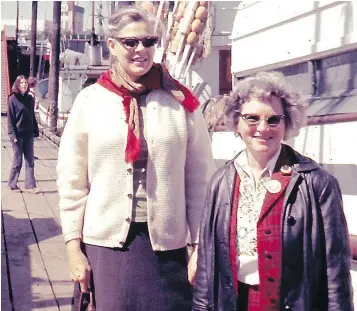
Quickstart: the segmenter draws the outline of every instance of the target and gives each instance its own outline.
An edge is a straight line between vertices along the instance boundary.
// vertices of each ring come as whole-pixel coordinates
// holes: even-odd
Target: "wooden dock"
[[[56,177],[57,147],[43,136],[35,140],[35,154],[39,159],[35,161],[35,173],[38,183],[38,187],[42,189],[42,193],[36,195],[25,193],[14,193],[8,189],[7,183],[12,161],[12,148],[7,133],[7,122],[6,117],[1,117],[1,134],[2,142],[1,155],[2,159],[1,210],[2,221],[1,244],[1,310],[12,311],[47,310],[45,311],[71,310],[73,283],[69,278],[65,246],[61,231],[58,204],[58,195],[55,181]],[[23,187],[24,174],[21,172],[19,186]]]

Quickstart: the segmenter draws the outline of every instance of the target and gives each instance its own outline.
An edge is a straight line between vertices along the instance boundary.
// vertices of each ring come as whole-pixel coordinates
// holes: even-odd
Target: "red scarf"
[[[179,101],[186,110],[193,112],[200,104],[197,98],[184,86],[170,75],[167,69],[163,66],[159,64],[154,64],[148,73],[143,76],[136,82],[142,86],[141,93],[128,90],[123,85],[119,85],[113,81],[111,72],[110,70],[101,75],[97,82],[99,84],[107,89],[123,98],[123,104],[126,117],[126,122],[128,125],[128,130],[127,143],[125,151],[125,159],[126,163],[133,163],[140,155],[141,148],[140,143],[139,118],[135,117],[135,110],[139,109],[138,105],[136,104],[139,100],[140,95],[144,92],[156,89],[161,89],[165,90],[173,95],[175,99]],[[121,83],[125,85],[125,82]]]

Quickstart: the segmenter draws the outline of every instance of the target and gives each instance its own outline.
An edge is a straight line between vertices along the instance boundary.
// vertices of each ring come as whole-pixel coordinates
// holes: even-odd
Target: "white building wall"
[[[346,169],[341,171],[347,173],[344,175],[335,175],[338,179],[342,188],[343,193],[344,211],[345,211],[350,234],[357,235],[357,227],[355,224],[357,213],[356,209],[357,205],[357,196],[350,193],[349,189],[355,185],[357,180],[357,148],[355,144],[346,145],[346,138],[352,134],[357,132],[357,121],[353,122],[339,123],[332,124],[316,125],[307,126],[303,128],[298,136],[288,141],[289,145],[299,152],[311,158],[319,163],[333,166],[345,167]],[[328,170],[333,174],[336,172]]]
[[[244,1],[239,5],[232,33],[232,52],[236,57],[232,58],[232,72],[241,75],[249,74],[249,70],[274,64],[287,65],[292,62],[300,62],[307,59],[312,55],[316,55],[337,49],[357,49],[357,0],[351,1],[266,1],[254,2]]]

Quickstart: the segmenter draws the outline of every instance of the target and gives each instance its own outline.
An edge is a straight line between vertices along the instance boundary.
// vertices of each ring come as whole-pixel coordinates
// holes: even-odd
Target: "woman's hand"
[[[67,250],[69,266],[69,275],[71,279],[75,282],[80,282],[80,287],[82,292],[88,292],[90,285],[91,268],[89,263],[86,257],[81,250],[80,245],[80,239],[73,239],[75,240],[68,241],[66,247],[67,245]]]
[[[194,284],[194,280],[196,275],[197,265],[198,250],[198,246],[196,243],[193,247],[193,248],[188,264],[188,279],[190,284],[192,285]]]

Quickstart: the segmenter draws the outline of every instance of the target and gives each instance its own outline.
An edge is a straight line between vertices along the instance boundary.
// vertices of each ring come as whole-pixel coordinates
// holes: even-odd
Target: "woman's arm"
[[[351,265],[351,255],[347,225],[343,209],[341,190],[337,180],[331,174],[325,174],[314,186],[315,195],[318,199],[318,203],[321,209],[325,238],[327,278],[328,294],[328,310],[353,311],[353,294],[350,271]],[[315,185],[321,185],[320,187]]]
[[[210,185],[208,190],[201,222],[200,229],[198,253],[197,270],[194,285],[192,309],[194,311],[209,310],[209,288],[215,286],[209,283],[208,273],[214,274],[214,271],[208,265],[210,264],[208,258],[214,260],[213,242],[212,238],[214,234],[213,222],[212,220],[215,208],[214,203],[214,197],[212,189],[215,186]],[[210,279],[213,283],[213,274]]]
[[[16,139],[18,135],[17,136],[16,119],[16,113],[14,104],[11,98],[11,96],[8,101],[8,111],[7,116],[8,122],[8,134],[11,139],[14,140]]]
[[[188,114],[188,140],[185,170],[185,185],[186,203],[188,224],[190,230],[191,244],[198,244],[198,234],[201,217],[203,211],[204,201],[207,189],[208,183],[214,171],[214,166],[210,140],[206,126],[203,117],[200,107],[195,112]],[[194,248],[189,261],[188,270],[189,280],[191,284],[194,282],[197,266],[197,246]]]
[[[69,266],[69,274],[71,279],[75,282],[79,282],[83,292],[88,291],[88,285],[91,268],[86,258],[81,249],[81,243],[83,226],[83,222],[89,188],[88,175],[88,132],[85,107],[89,101],[83,90],[77,97],[72,108],[62,136],[58,155],[57,174],[58,175],[57,182],[60,201],[59,202],[61,220],[63,233],[66,244]]]
[[[86,106],[89,100],[86,95],[86,91],[82,91],[77,97],[72,108],[62,136],[58,155],[57,172],[58,177],[57,182],[59,194],[59,204],[63,234],[66,242],[73,239],[82,238],[83,221],[89,187],[88,176],[88,135],[86,117]]]
[[[195,112],[186,114],[188,115],[188,140],[185,170],[185,190],[186,198],[187,216],[191,237],[191,244],[198,243],[198,233],[208,185],[211,178],[214,172],[214,165],[210,139],[200,108],[198,108]]]

